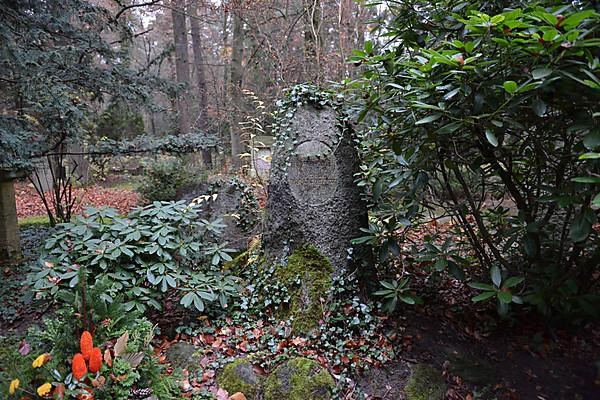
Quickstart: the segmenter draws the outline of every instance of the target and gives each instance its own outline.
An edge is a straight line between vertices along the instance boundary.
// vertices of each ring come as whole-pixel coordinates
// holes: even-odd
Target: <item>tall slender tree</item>
[[[172,11],[173,33],[175,49],[175,55],[176,77],[178,83],[190,86],[190,76],[188,46],[187,31],[185,13],[185,0],[173,0],[172,5]],[[178,129],[180,133],[189,133],[191,125],[190,109],[186,94],[182,90],[177,97],[178,119]]]
[[[240,119],[238,115],[238,110],[240,110],[242,105],[243,71],[242,65],[243,61],[244,45],[244,35],[243,28],[244,22],[242,18],[242,0],[233,0],[232,21],[233,25],[232,44],[232,50],[230,66],[230,81],[229,86],[230,98],[233,109],[231,116],[230,133],[232,160],[234,169],[238,170],[242,167],[243,163],[241,156],[243,152],[242,130],[239,125]]]
[[[203,53],[202,42],[198,11],[199,11],[198,0],[193,0],[190,5],[189,12],[193,52],[194,56],[194,68],[196,76],[197,94],[196,100],[198,104],[198,115],[194,124],[199,129],[206,134],[209,126],[208,119],[208,108],[207,91],[205,73],[205,62]],[[202,158],[205,165],[212,168],[212,159],[210,149],[204,149],[202,152]]]

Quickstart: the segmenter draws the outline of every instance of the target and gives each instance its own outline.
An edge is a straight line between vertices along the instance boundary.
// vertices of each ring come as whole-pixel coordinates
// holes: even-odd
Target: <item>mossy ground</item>
[[[49,227],[50,225],[48,216],[33,216],[29,217],[19,218],[18,223],[20,229],[25,229],[25,228],[42,226],[45,227]]]
[[[278,400],[282,399],[291,400],[326,400],[331,398],[331,392],[335,385],[334,380],[327,370],[323,368],[316,362],[312,360],[304,358],[296,358],[286,362],[275,369],[268,378],[265,384],[265,400]]]
[[[418,364],[412,367],[412,373],[407,384],[404,388],[407,400],[441,400],[445,393],[446,388],[445,383],[439,371],[428,365],[422,364]]]
[[[329,260],[312,245],[305,244],[295,249],[289,258],[287,265],[278,267],[275,273],[276,278],[286,286],[291,296],[290,307],[282,316],[284,318],[294,316],[293,327],[297,333],[306,333],[317,326],[319,320],[322,316],[322,302],[331,286],[331,276],[333,272],[333,268]]]

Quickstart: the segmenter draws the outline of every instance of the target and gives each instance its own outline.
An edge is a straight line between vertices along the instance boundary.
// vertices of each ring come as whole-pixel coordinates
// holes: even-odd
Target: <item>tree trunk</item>
[[[232,162],[235,170],[239,170],[243,164],[241,157],[243,150],[243,144],[241,136],[241,128],[239,124],[240,120],[239,115],[241,110],[243,75],[242,62],[244,46],[243,27],[243,21],[241,17],[241,0],[234,1],[233,18],[232,52],[230,66],[230,83],[229,87],[231,104],[234,106],[230,113],[231,117],[230,131]]]
[[[342,79],[348,77],[349,73],[348,65],[344,62],[350,50],[354,49],[354,43],[353,36],[354,26],[352,25],[353,7],[353,0],[340,0],[339,4],[338,19],[339,48],[340,52],[340,69],[341,75],[337,78]]]
[[[198,116],[196,124],[203,134],[208,134],[208,111],[207,92],[205,74],[205,66],[202,45],[202,39],[200,30],[198,10],[198,0],[194,0],[191,4],[190,9],[190,22],[195,71],[198,94],[197,100],[198,102]],[[202,158],[205,166],[212,168],[212,158],[210,149],[204,149],[202,152]]]
[[[320,0],[304,0],[304,50],[305,54],[304,71],[304,79],[312,82],[318,85],[322,82],[321,69],[322,43],[321,24],[322,26],[322,12]]]
[[[173,0],[172,16],[173,24],[173,33],[175,49],[176,77],[178,83],[189,85],[190,79],[187,33],[185,17],[185,0]],[[191,124],[190,120],[189,105],[186,99],[186,94],[180,92],[177,97],[178,119],[178,129],[180,134],[189,133]]]

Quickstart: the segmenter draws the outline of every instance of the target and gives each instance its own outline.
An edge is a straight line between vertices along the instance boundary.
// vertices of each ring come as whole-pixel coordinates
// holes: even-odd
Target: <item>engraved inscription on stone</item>
[[[335,159],[329,146],[321,141],[315,140],[310,140],[298,145],[291,155],[290,163],[287,180],[293,195],[297,201],[310,205],[319,205],[328,201],[335,193],[337,186],[337,167]]]

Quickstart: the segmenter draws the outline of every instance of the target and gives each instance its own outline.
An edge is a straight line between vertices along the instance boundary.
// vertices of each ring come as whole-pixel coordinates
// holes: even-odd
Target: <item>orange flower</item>
[[[102,353],[99,347],[94,347],[91,352],[89,362],[89,371],[93,373],[96,373],[101,369],[102,365]]]
[[[75,379],[79,380],[84,376],[86,375],[88,371],[84,357],[81,353],[78,353],[74,356],[72,364],[72,369],[73,375]]]
[[[81,336],[80,343],[80,347],[81,353],[86,361],[88,361],[93,347],[93,341],[92,336],[89,331],[84,331]]]

